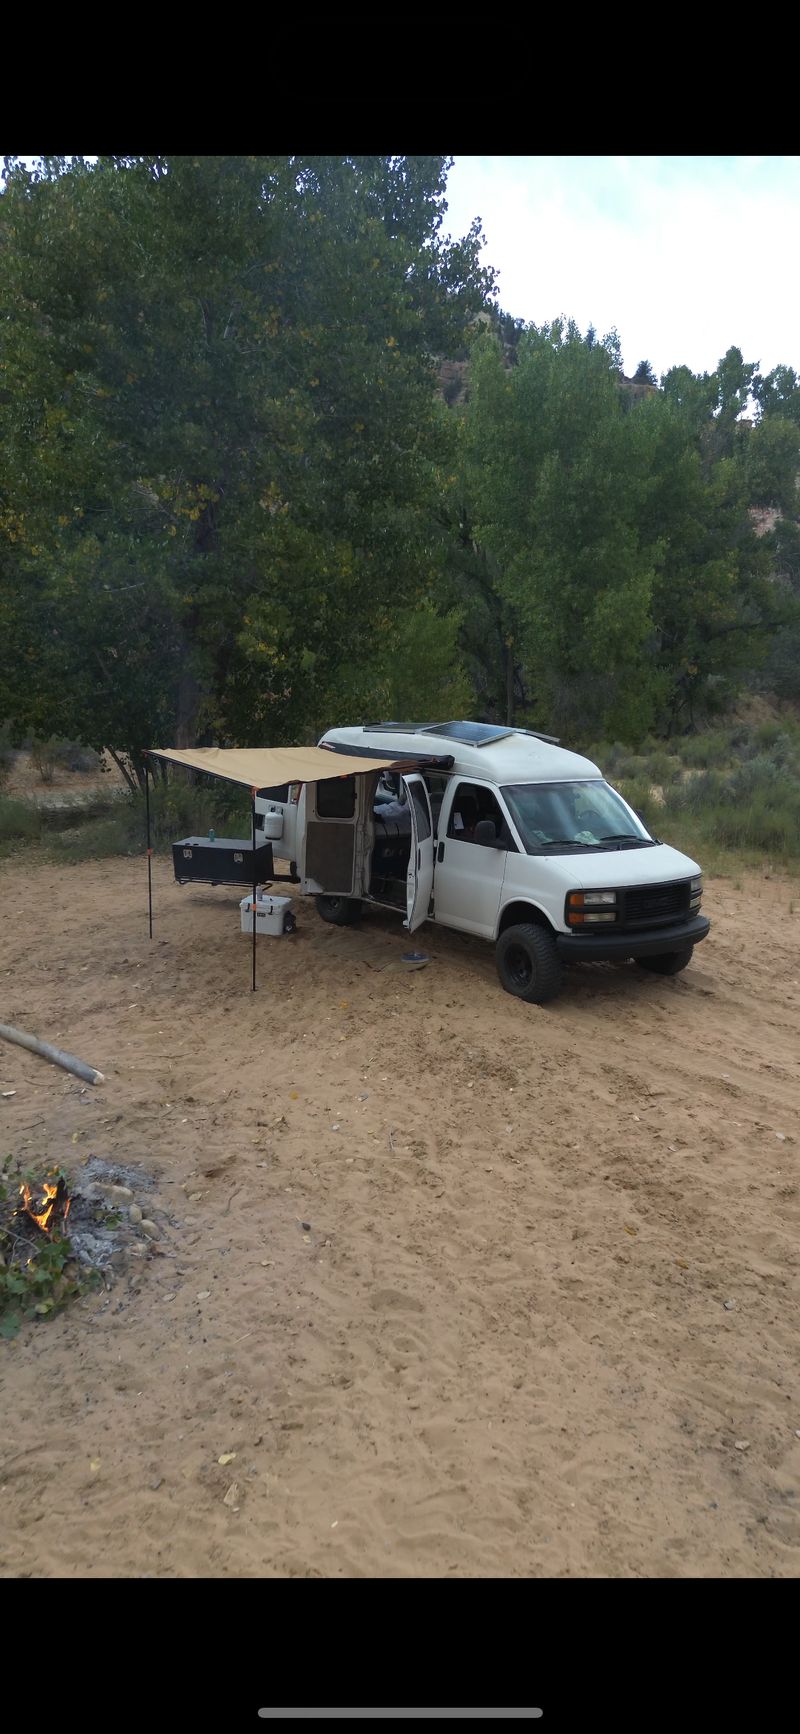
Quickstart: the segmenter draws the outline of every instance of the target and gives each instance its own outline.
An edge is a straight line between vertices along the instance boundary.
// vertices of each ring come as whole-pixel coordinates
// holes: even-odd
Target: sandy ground
[[[58,1039],[108,1074],[93,1092],[18,1049],[0,1048],[2,1149],[76,1168],[88,1153],[146,1165],[173,1224],[135,1290],[128,1280],[1,1345],[0,1568],[4,1575],[795,1576],[800,1562],[800,1377],[798,1373],[798,1108],[800,1104],[800,921],[787,880],[712,881],[706,898],[714,932],[684,976],[663,981],[630,967],[578,967],[553,1007],[527,1008],[501,992],[488,946],[423,928],[431,963],[410,973],[398,962],[409,941],[390,915],[337,931],[301,901],[296,936],[259,942],[260,991],[249,992],[249,941],[240,935],[236,892],[175,887],[167,863],[156,864],[156,940],[148,945],[142,865],[112,862],[62,870],[6,864],[1,870],[0,1017]],[[238,1510],[222,1502],[235,1478]]]

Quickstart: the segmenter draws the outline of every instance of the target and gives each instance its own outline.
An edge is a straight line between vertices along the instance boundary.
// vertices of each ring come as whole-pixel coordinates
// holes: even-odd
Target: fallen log
[[[35,1053],[92,1084],[98,1084],[104,1082],[104,1074],[76,1057],[55,1046],[13,1026],[0,1024],[0,1038],[25,1048]]]

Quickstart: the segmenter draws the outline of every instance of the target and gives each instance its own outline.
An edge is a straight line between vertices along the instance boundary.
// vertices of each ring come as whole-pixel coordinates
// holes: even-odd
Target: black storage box
[[[257,843],[254,855],[251,839],[236,839],[216,838],[212,841],[207,837],[188,837],[172,845],[175,878],[178,883],[205,883],[251,887],[255,884],[262,884],[274,877],[272,843],[264,841]]]

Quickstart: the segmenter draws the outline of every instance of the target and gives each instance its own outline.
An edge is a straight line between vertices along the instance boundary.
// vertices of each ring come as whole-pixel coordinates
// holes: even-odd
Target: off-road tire
[[[499,937],[496,944],[496,962],[499,978],[505,990],[529,1003],[542,1004],[557,997],[562,985],[562,967],[555,940],[549,930],[534,923],[526,923],[508,927]]]
[[[319,894],[315,900],[318,913],[324,921],[336,925],[349,925],[357,921],[361,913],[361,901],[350,897]]]
[[[682,971],[690,962],[693,954],[694,946],[690,945],[682,950],[652,955],[645,955],[634,959],[641,968],[653,973],[668,976],[672,976]]]

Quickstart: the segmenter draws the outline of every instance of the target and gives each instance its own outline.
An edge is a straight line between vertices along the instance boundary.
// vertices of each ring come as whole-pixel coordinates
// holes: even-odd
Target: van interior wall
[[[318,884],[325,892],[347,894],[353,892],[354,860],[356,833],[352,821],[321,820],[311,819],[307,823],[305,876]]]

